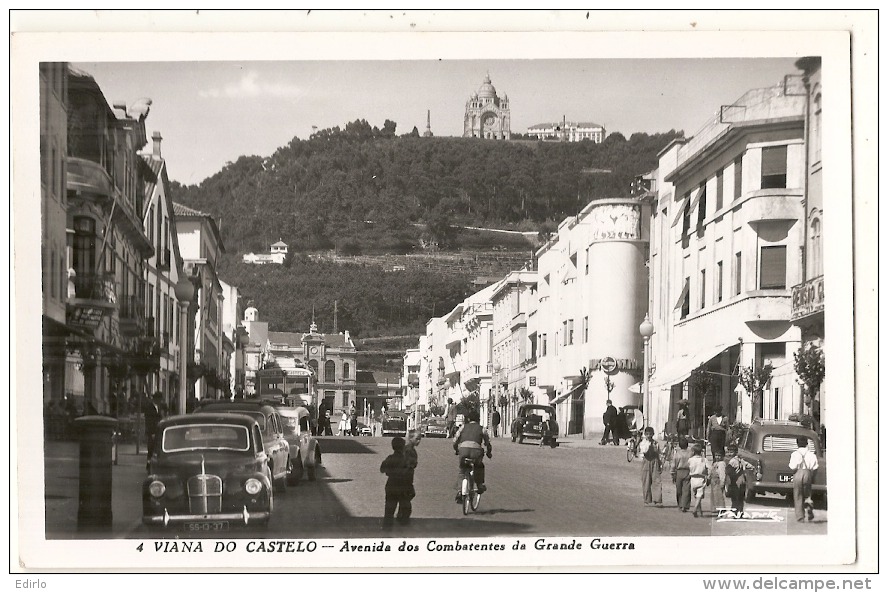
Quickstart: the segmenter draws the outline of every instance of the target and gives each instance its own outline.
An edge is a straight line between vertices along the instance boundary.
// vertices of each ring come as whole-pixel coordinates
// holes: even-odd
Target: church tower
[[[428,110],[427,113],[427,125],[426,130],[423,134],[423,137],[431,137],[434,135],[433,134],[430,127],[430,110]]]
[[[510,109],[508,96],[499,97],[491,81],[488,73],[478,91],[472,94],[466,103],[464,126],[464,137],[471,137],[491,139],[510,139]]]

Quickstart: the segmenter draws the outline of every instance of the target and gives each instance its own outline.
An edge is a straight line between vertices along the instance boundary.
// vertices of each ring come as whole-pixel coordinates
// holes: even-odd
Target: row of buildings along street
[[[535,262],[472,295],[447,314],[430,319],[417,348],[406,352],[403,377],[405,409],[412,410],[458,402],[476,384],[485,418],[496,406],[505,413],[504,429],[521,402],[556,405],[561,435],[601,435],[604,406],[608,398],[617,406],[643,406],[646,422],[659,433],[674,433],[678,401],[687,400],[693,435],[704,436],[707,418],[720,407],[732,423],[754,419],[801,419],[825,433],[828,406],[819,377],[797,372],[806,360],[822,363],[824,285],[822,268],[821,113],[820,59],[803,59],[775,86],[750,90],[706,120],[695,135],[672,142],[660,152],[657,169],[639,174],[630,196],[591,201],[575,216],[564,219],[548,241],[536,252]],[[645,385],[645,359],[649,380]]]
[[[647,423],[660,432],[673,432],[677,401],[688,400],[693,433],[703,436],[707,417],[721,407],[732,422],[806,415],[818,426],[826,424],[827,405],[818,381],[799,375],[796,357],[822,357],[823,323],[820,60],[802,58],[794,71],[769,88],[752,89],[707,120],[695,135],[672,142],[660,152],[658,168],[640,174],[626,195],[591,201],[560,224],[529,263],[470,296],[448,313],[429,320],[416,348],[406,351],[401,374],[360,370],[358,351],[348,331],[277,332],[219,275],[217,264],[226,247],[214,217],[173,201],[160,132],[146,133],[151,99],[110,105],[93,77],[64,63],[41,63],[41,178],[43,253],[44,403],[49,434],[63,435],[72,416],[102,414],[118,417],[128,431],[145,395],[160,392],[169,409],[186,411],[199,399],[277,395],[337,414],[353,405],[368,422],[386,406],[424,416],[475,391],[486,423],[495,407],[502,409],[506,431],[519,402],[556,405],[562,435],[600,434],[605,401],[643,408]],[[473,95],[467,104],[467,136],[478,124],[481,101]],[[508,98],[497,104],[500,128],[508,130]],[[287,245],[279,241],[266,259],[276,262],[286,255]],[[507,139],[502,129],[490,137]]]

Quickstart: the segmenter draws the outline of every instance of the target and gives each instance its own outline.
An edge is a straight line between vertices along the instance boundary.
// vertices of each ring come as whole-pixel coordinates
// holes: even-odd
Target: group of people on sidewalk
[[[703,509],[703,501],[709,488],[711,500],[711,514],[717,516],[721,509],[731,509],[737,514],[744,512],[746,492],[746,471],[754,469],[749,463],[741,458],[736,445],[730,445],[720,451],[712,445],[713,457],[711,464],[705,457],[702,443],[694,443],[690,448],[687,436],[680,436],[672,464],[671,479],[675,487],[676,505],[683,514],[691,510],[694,518],[703,518],[707,516]],[[796,521],[814,521],[813,504],[811,486],[818,464],[816,455],[808,449],[808,437],[798,437],[797,448],[791,455],[788,466],[793,472],[793,496]],[[660,447],[654,437],[653,427],[646,427],[638,449],[642,462],[642,496],[646,506],[663,507],[662,493]],[[726,503],[729,498],[730,508]]]

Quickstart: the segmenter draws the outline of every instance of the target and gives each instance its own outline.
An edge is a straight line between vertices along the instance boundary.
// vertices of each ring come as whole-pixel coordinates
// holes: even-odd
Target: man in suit
[[[167,415],[167,408],[163,401],[163,393],[157,390],[146,403],[144,410],[145,425],[145,429],[148,459],[150,460],[154,452],[156,434],[158,425],[161,419]]]
[[[616,409],[611,400],[607,400],[606,405],[606,409],[603,416],[604,431],[600,443],[602,445],[606,445],[608,440],[609,435],[612,440],[614,445],[619,445],[619,434],[616,423],[618,414]]]

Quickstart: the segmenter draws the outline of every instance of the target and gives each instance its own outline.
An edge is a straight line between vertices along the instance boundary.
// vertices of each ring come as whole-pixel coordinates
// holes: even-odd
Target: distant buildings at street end
[[[479,89],[470,96],[466,103],[464,123],[464,137],[507,140],[511,139],[510,122],[510,111],[508,95],[499,98],[488,73]]]
[[[281,240],[271,245],[269,253],[265,254],[248,253],[243,255],[243,263],[252,264],[266,264],[270,263],[277,264],[283,264],[288,252],[288,245]]]
[[[595,143],[602,143],[607,133],[604,126],[591,122],[573,122],[561,120],[561,122],[536,124],[527,129],[527,135],[542,141],[555,141],[578,142],[585,140],[590,140]]]

